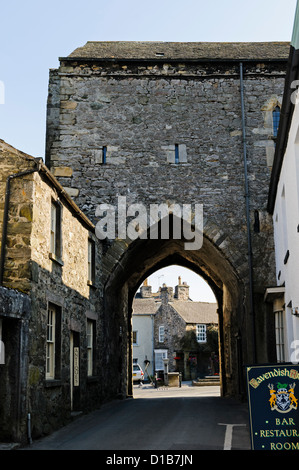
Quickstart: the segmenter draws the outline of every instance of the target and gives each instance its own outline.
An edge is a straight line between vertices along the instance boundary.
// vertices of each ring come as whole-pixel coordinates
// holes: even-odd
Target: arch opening
[[[123,397],[133,396],[132,373],[132,307],[135,294],[138,288],[143,281],[156,271],[167,266],[176,265],[188,268],[203,278],[210,286],[215,296],[218,305],[219,345],[219,355],[221,383],[221,395],[226,396],[243,396],[245,392],[243,372],[243,362],[251,353],[250,349],[251,345],[247,338],[250,327],[246,313],[247,303],[244,286],[232,264],[227,257],[216,243],[204,235],[202,249],[194,251],[185,250],[183,240],[161,240],[139,239],[129,242],[118,240],[114,241],[106,253],[106,260],[110,265],[104,288],[104,304],[108,342],[106,346],[109,363],[108,369],[118,371],[111,384],[116,394]]]
[[[132,327],[133,339],[133,385],[140,383],[140,368],[143,374],[141,382],[157,386],[161,383],[172,386],[178,386],[181,381],[194,381],[201,384],[208,379],[218,386],[219,379],[218,305],[214,293],[207,283],[200,276],[190,269],[177,265],[171,265],[157,271],[150,276],[139,286],[133,301]],[[166,359],[167,367],[166,375],[164,369],[163,358]]]

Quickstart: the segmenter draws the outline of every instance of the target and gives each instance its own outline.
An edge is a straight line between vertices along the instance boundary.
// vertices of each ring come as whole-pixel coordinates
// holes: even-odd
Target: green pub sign
[[[251,446],[252,450],[299,450],[299,409],[298,405],[299,395],[299,365],[290,364],[276,364],[270,365],[246,366],[247,384],[249,415],[250,424]]]

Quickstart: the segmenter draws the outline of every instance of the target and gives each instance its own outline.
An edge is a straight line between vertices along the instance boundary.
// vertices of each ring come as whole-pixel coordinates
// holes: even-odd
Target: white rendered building
[[[290,49],[290,53],[278,132],[269,193],[268,210],[273,217],[276,271],[276,286],[266,290],[265,300],[273,302],[273,309],[275,316],[277,362],[299,362],[299,94],[297,97],[297,90],[299,83],[299,10],[297,5],[293,34]]]

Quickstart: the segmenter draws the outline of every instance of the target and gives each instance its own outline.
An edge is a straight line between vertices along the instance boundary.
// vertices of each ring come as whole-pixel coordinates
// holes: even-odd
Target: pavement
[[[133,386],[134,392],[134,398],[157,398],[178,397],[203,396],[220,397],[220,386],[193,386],[192,381],[183,381],[181,387],[174,387],[160,386],[156,388],[152,385],[148,383]]]
[[[0,443],[0,451],[11,450],[15,450],[19,448],[20,446],[20,444],[18,443],[10,442],[8,443]]]
[[[152,384],[134,385],[133,399],[117,400],[102,405],[100,409],[86,415],[82,415],[69,424],[50,435],[35,441],[20,450],[103,450],[124,451],[135,450],[172,452],[194,450],[250,450],[249,426],[247,404],[231,399],[221,398],[219,386],[192,386],[192,382],[183,382],[181,387],[167,387],[163,386],[156,388]],[[0,450],[18,450],[18,445],[14,443],[6,444],[0,444]]]

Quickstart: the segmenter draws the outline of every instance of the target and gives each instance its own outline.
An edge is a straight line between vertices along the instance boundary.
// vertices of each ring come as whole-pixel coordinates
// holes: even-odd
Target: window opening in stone
[[[279,125],[280,117],[280,107],[278,106],[276,106],[272,113],[273,115],[273,133],[274,137],[277,137]]]
[[[164,325],[160,326],[159,327],[159,342],[162,343],[164,342]]]
[[[179,145],[177,144],[175,144],[175,163],[178,164],[179,162]]]
[[[62,213],[61,215],[62,210],[61,205],[56,201],[52,200],[51,207],[51,219],[50,242],[50,253],[54,255],[55,257],[60,258],[61,256],[61,249],[62,245],[61,240],[61,221]]]
[[[102,164],[106,164],[106,158],[107,150],[107,146],[103,146],[102,153]]]

